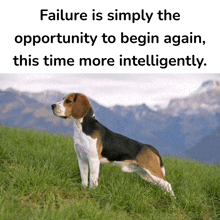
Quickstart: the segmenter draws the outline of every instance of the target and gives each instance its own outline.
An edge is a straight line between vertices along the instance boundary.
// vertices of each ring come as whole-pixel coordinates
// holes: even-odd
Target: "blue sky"
[[[38,74],[0,74],[0,89],[4,90],[10,87],[21,91],[38,92],[49,90],[54,90],[66,93],[73,92],[81,92],[103,105],[109,107],[117,104],[124,105],[144,104],[144,103],[150,107],[157,105],[166,106],[172,98],[178,98],[187,96],[196,90],[205,80],[220,80],[220,74]]]

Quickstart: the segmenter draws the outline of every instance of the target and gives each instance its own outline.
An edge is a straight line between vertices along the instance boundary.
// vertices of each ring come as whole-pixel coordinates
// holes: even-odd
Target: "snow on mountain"
[[[209,81],[205,81],[198,90],[197,90],[191,95],[196,95],[208,92],[209,91],[213,91],[220,92],[220,81],[216,81],[210,80]]]
[[[21,95],[26,96],[39,102],[48,106],[50,106],[52,103],[60,101],[65,95],[65,94],[58,91],[49,91],[49,90],[37,93],[26,92],[22,92],[14,89],[12,88],[8,88],[6,91],[14,93]]]
[[[189,96],[185,98],[172,99],[169,104],[167,108],[165,109],[160,110],[160,112],[164,114],[168,114],[174,116],[178,116],[182,114],[189,115],[194,115],[203,114],[207,113],[212,114],[220,113],[220,81],[211,81],[211,80],[203,83],[200,88],[193,93]]]
[[[124,117],[128,117],[133,118],[137,120],[142,120],[142,118],[154,112],[153,110],[152,110],[144,104],[140,105],[128,106],[123,106],[117,105],[110,108],[115,114],[120,115]]]

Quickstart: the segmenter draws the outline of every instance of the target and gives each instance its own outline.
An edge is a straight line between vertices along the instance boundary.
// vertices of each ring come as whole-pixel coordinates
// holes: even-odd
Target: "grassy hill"
[[[73,146],[73,139],[65,136],[4,126],[0,124],[0,219],[69,219],[171,219],[220,219],[220,167],[217,165],[208,165],[173,157],[163,157],[164,164],[166,169],[166,178],[171,184],[177,199],[173,199],[170,195],[166,194],[158,186],[150,184],[143,180],[135,173],[122,173],[118,167],[107,164],[101,166],[99,182],[99,186],[95,189],[83,188],[80,183],[80,175],[76,157]]]

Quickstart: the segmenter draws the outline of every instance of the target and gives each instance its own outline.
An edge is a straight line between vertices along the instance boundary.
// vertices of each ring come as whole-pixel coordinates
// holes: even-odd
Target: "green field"
[[[171,184],[176,197],[176,200],[162,190],[156,185],[151,184],[143,180],[135,173],[125,173],[121,172],[119,167],[113,166],[109,164],[101,165],[99,181],[99,185],[96,189],[82,188],[80,182],[80,175],[76,157],[73,146],[73,142],[72,138],[64,136],[4,126],[0,124],[0,219],[41,219],[124,219],[216,219],[220,219],[220,166],[216,165],[209,165],[183,159],[179,159],[174,157],[163,157],[164,165],[166,169],[166,178]]]

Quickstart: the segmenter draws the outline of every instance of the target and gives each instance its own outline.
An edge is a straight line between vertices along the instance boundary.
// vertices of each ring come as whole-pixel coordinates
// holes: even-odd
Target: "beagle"
[[[121,166],[123,172],[136,172],[145,180],[154,184],[158,184],[174,196],[172,189],[171,184],[166,181],[165,176],[165,169],[161,158],[158,151],[153,147],[147,144],[143,144],[122,135],[113,132],[96,120],[94,113],[89,101],[85,95],[78,93],[70,93],[63,98],[63,101],[51,105],[54,114],[62,118],[69,118],[73,120],[74,124],[74,148],[77,155],[80,171],[82,183],[83,186],[88,186],[88,166],[90,169],[90,187],[98,186],[99,171],[100,163],[110,163]]]

